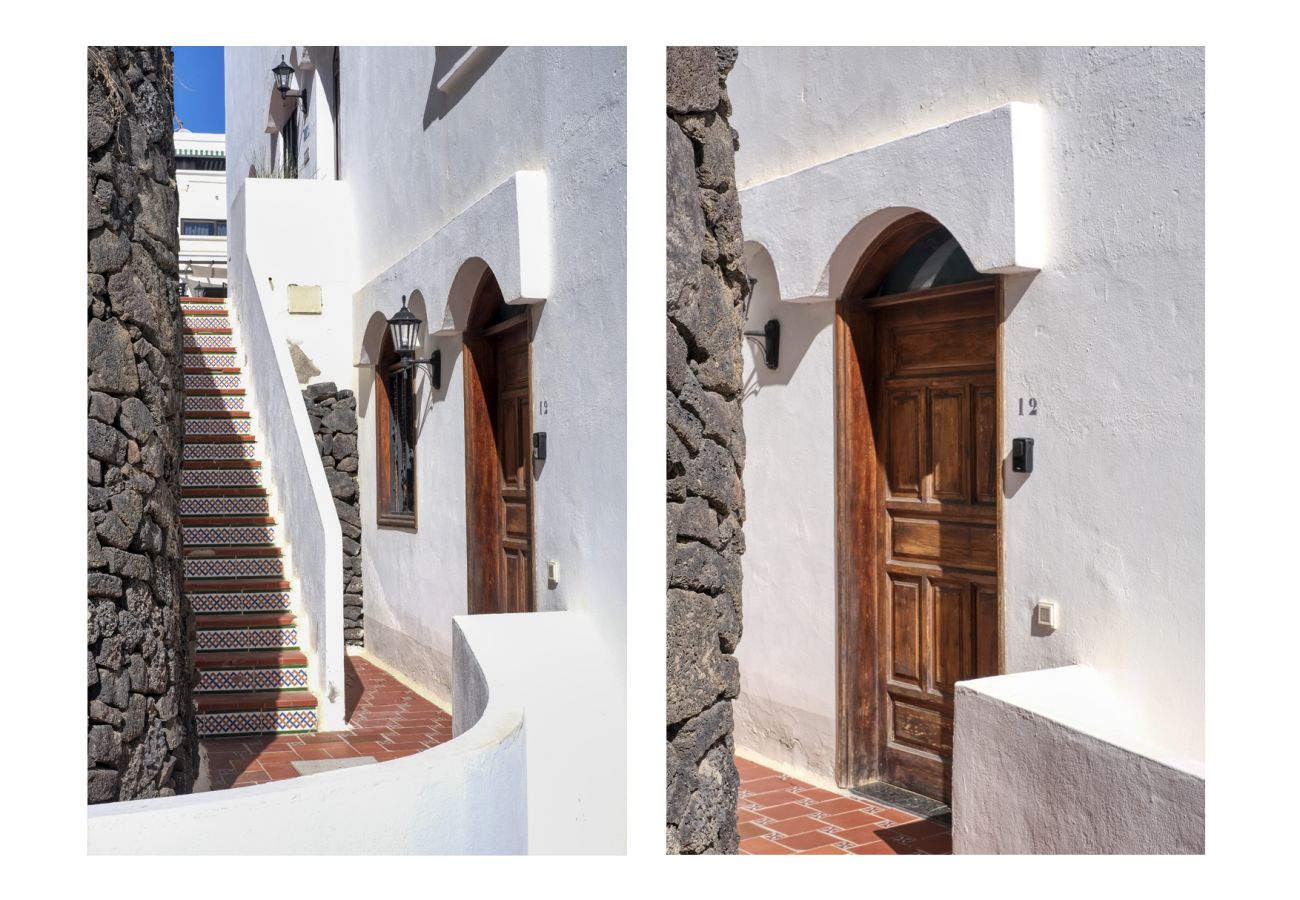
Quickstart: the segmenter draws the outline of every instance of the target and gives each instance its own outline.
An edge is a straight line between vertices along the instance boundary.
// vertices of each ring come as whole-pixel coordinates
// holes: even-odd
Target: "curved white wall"
[[[104,804],[88,807],[88,851],[93,854],[499,854],[528,852],[528,774],[523,707],[518,692],[512,693],[513,668],[477,658],[473,635],[461,643],[458,661],[465,682],[478,688],[457,713],[459,737],[409,757],[241,788],[157,799]]]
[[[1146,739],[1182,757],[1204,757],[1203,55],[1199,50],[1043,48],[881,49],[742,48],[728,84],[741,145],[737,161],[746,236],[773,255],[775,272],[825,273],[853,221],[819,229],[819,213],[851,203],[863,216],[901,203],[954,218],[976,248],[989,242],[1014,248],[1011,270],[1042,266],[1038,275],[1014,275],[1004,335],[1004,457],[1016,435],[1036,438],[1036,472],[1008,479],[1004,513],[1004,642],[1009,673],[1087,662],[1113,682]],[[782,368],[770,374],[746,348],[746,377],[760,386],[746,401],[745,635],[739,646],[743,693],[737,708],[738,742],[778,761],[831,778],[834,753],[834,521],[832,304],[780,302],[764,295],[762,272],[748,327],[774,315],[782,321]],[[961,130],[963,122],[1015,101],[1040,109],[1038,160],[1009,161],[1002,196],[981,200],[998,181],[979,177],[965,190],[896,154]],[[784,208],[770,199],[809,174],[865,150],[883,162],[822,192],[785,192]],[[1059,602],[1063,626],[1048,637],[1031,633],[1030,610],[1039,597]],[[796,275],[779,284],[780,297],[834,300],[829,281],[820,297],[813,275]],[[954,165],[990,160],[978,138],[953,141],[947,152]],[[1011,241],[979,231],[979,207],[1011,211],[985,217],[989,229],[1014,219]],[[1037,210],[1017,193],[1018,172],[1041,187]],[[1019,397],[1037,397],[1041,415],[1018,417]]]

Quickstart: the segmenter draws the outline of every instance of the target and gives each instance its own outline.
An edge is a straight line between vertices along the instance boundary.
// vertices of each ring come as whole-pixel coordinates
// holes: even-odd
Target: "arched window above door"
[[[879,297],[980,280],[985,277],[975,269],[968,256],[950,232],[936,224],[934,228],[919,238],[903,253],[886,273],[871,296]]]

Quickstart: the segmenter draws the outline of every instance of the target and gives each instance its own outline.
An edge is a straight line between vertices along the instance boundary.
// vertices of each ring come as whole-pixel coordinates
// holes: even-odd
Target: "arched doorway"
[[[494,275],[487,271],[476,292],[464,338],[464,357],[468,587],[470,613],[526,612],[535,609],[533,581],[534,556],[533,475],[531,444],[531,318],[528,306],[506,305]]]
[[[891,225],[868,248],[837,305],[835,369],[836,382],[838,729],[837,776],[841,784],[887,794],[891,785],[947,803],[951,787],[954,682],[1000,672],[999,592],[1001,467],[999,463],[999,369],[1000,281],[978,273],[952,235],[930,216],[916,212]]]

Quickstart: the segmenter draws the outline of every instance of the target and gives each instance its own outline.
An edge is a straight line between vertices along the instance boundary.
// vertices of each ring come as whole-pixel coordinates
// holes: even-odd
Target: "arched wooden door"
[[[836,345],[840,733],[839,778],[849,787],[880,781],[946,802],[951,792],[954,682],[999,672],[999,516],[998,281],[978,274],[952,236],[931,218],[918,213],[894,225],[869,250],[837,311]]]
[[[531,451],[531,318],[527,307],[505,305],[496,279],[489,271],[477,291],[464,341],[467,534],[469,613],[527,612],[535,608],[533,580],[534,556],[533,475]]]

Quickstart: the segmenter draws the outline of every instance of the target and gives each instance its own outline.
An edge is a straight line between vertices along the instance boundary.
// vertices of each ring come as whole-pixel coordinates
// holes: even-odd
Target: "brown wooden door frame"
[[[501,509],[502,505],[501,466],[497,414],[497,348],[503,336],[509,337],[516,328],[526,329],[528,379],[527,430],[522,439],[527,442],[531,435],[533,315],[527,306],[521,315],[496,323],[489,319],[502,300],[495,278],[490,271],[485,274],[471,307],[470,321],[463,335],[463,352],[468,612],[473,613],[532,611],[535,607],[534,571],[535,565],[535,500],[531,452],[524,448],[525,476],[530,487],[528,510],[528,530],[532,547],[529,556],[530,565],[524,603],[508,604],[506,597]]]
[[[871,299],[863,299],[908,246],[939,223],[924,214],[913,214],[890,227],[869,247],[836,307],[834,326],[836,553],[837,704],[836,781],[845,787],[862,785],[882,778],[883,734],[878,647],[881,574],[884,568],[879,553],[882,513],[880,462],[877,455],[875,410],[877,358],[876,323],[879,310],[898,304],[989,289],[989,281]],[[995,392],[996,420],[996,506],[998,571],[1002,573],[1004,416],[1002,340],[1005,311],[1003,278],[990,279],[995,296],[996,328]],[[998,673],[1005,671],[1002,636],[1004,619],[1003,578],[999,576],[997,594]]]

